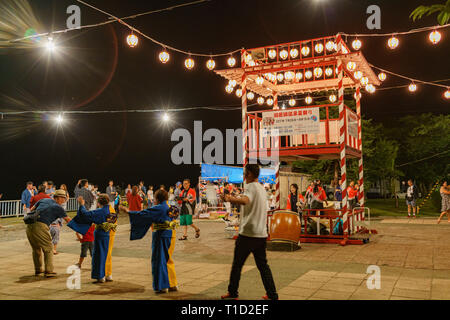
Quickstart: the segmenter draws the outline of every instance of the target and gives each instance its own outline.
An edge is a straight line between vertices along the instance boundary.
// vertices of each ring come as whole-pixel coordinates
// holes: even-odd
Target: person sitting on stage
[[[154,195],[155,205],[142,211],[129,211],[127,207],[120,206],[119,209],[129,214],[131,228],[130,233],[130,240],[138,240],[144,237],[153,224],[152,245],[152,255],[151,262],[152,264],[153,288],[156,294],[167,293],[167,290],[172,291],[177,291],[177,282],[174,264],[172,257],[175,245],[176,235],[175,229],[178,224],[174,220],[178,217],[179,211],[177,207],[168,205],[168,192],[160,188]]]
[[[96,229],[94,233],[94,247],[92,261],[92,267],[91,278],[97,280],[93,283],[105,283],[106,265],[108,257],[108,252],[110,248],[110,231],[113,230],[114,232],[117,225],[114,220],[115,220],[116,215],[110,203],[110,197],[106,194],[100,194],[98,200],[98,205],[100,208],[92,211],[88,211],[85,206],[85,201],[81,196],[76,199],[80,205],[77,214],[67,226],[81,234],[86,234],[93,223],[96,224]]]

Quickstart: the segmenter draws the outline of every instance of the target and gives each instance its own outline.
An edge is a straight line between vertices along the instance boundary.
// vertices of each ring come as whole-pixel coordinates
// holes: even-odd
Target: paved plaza
[[[269,264],[272,270],[280,298],[288,300],[323,299],[392,299],[450,299],[450,247],[448,243],[450,235],[450,225],[447,221],[437,225],[435,219],[423,219],[409,220],[402,218],[372,221],[372,227],[378,230],[378,235],[372,236],[370,243],[363,245],[349,245],[344,247],[333,244],[302,244],[302,248],[295,252],[268,252]],[[55,258],[55,270],[59,275],[52,279],[34,276],[31,249],[26,238],[24,225],[6,226],[0,229],[0,299],[37,299],[80,300],[113,299],[178,300],[182,299],[205,300],[218,299],[220,295],[226,293],[234,246],[234,240],[225,238],[224,223],[219,221],[195,221],[201,229],[201,238],[194,239],[194,230],[189,230],[189,241],[177,241],[174,256],[179,287],[179,292],[157,295],[153,292],[150,263],[151,247],[151,237],[150,232],[143,240],[129,241],[129,228],[126,217],[121,217],[113,252],[113,282],[102,284],[93,284],[90,278],[90,257],[86,258],[81,273],[81,289],[68,290],[66,286],[67,277],[66,268],[78,261],[80,245],[72,231],[64,226],[59,247],[59,253]],[[260,299],[265,293],[254,260],[249,258],[243,271],[240,288],[240,299]],[[368,290],[366,282],[370,275],[366,273],[369,265],[378,265],[381,270],[381,289]]]

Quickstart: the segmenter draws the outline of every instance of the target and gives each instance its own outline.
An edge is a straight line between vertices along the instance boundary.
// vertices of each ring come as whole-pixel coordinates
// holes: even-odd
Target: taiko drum
[[[299,242],[301,231],[301,224],[300,219],[298,213],[286,210],[280,210],[273,213],[270,223],[269,234],[270,232],[270,241],[282,241],[291,242],[296,244]]]

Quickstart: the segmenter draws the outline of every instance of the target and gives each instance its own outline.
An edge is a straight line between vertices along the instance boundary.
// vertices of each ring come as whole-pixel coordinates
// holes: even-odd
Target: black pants
[[[266,293],[269,299],[278,299],[278,296],[270,268],[267,263],[266,252],[266,238],[255,238],[239,235],[236,241],[234,253],[234,256],[228,289],[229,294],[232,296],[238,296],[238,289],[242,268],[250,253],[253,253],[254,259],[261,276]]]

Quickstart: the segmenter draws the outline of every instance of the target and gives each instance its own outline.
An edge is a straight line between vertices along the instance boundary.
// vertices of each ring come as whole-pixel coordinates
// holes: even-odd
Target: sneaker
[[[270,298],[266,295],[261,298],[264,300],[279,300],[279,298],[273,299],[268,299]]]
[[[175,287],[171,287],[167,290],[170,292],[174,292],[178,291],[178,290],[177,286],[173,286]]]
[[[163,294],[167,293],[167,289],[163,289],[161,290],[157,290],[156,289],[155,294]]]
[[[106,279],[105,281],[105,278],[100,278],[102,279],[98,279],[92,283],[95,283],[93,284],[98,283],[105,283]]]
[[[35,271],[35,276],[38,276],[44,273],[44,271]]]
[[[110,275],[105,278],[106,282],[112,282],[113,281],[112,276],[113,275]]]
[[[47,278],[56,277],[57,273],[56,275],[56,272],[45,272],[45,277]]]
[[[222,295],[221,298],[223,300],[238,300],[238,296],[233,296],[228,293],[226,295]]]

